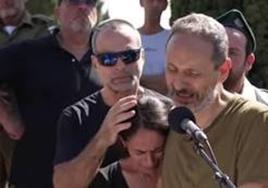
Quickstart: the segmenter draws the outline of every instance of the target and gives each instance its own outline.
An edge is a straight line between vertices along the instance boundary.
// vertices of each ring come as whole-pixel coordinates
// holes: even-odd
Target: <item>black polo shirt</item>
[[[91,80],[89,76],[91,64],[90,59],[91,51],[87,52],[80,62],[71,54],[60,47],[55,34],[36,40],[25,41],[0,50],[0,82],[6,82],[14,88],[17,99],[19,109],[26,127],[26,131],[23,137],[17,144],[12,163],[11,178],[11,182],[15,184],[17,188],[24,187],[30,188],[31,187],[52,187],[52,181],[53,159],[55,150],[56,130],[57,120],[63,108],[75,102],[79,99],[99,89],[99,86]]]
[[[104,101],[100,91],[99,91],[82,99],[76,103],[66,108],[61,115],[58,122],[58,131],[56,152],[55,159],[54,163],[57,164],[72,160],[74,158],[81,153],[94,137],[97,133],[101,126],[110,108]],[[105,154],[103,161],[102,166],[108,165],[118,160],[124,156],[122,150],[121,146],[118,142],[108,148]],[[153,96],[158,98],[165,103],[167,108],[171,108],[173,103],[170,99],[152,90],[144,88],[144,92],[139,94],[139,96]]]

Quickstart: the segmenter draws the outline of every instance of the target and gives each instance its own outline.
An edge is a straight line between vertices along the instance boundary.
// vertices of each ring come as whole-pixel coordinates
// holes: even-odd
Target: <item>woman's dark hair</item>
[[[159,98],[152,96],[142,96],[142,97],[138,99],[138,102],[136,107],[135,108],[136,113],[134,117],[130,120],[132,124],[130,128],[121,132],[120,131],[120,136],[126,141],[136,134],[138,130],[142,128],[156,131],[162,135],[165,136],[167,135],[169,126],[168,127],[168,123],[167,116],[168,118],[168,113],[172,105],[168,100],[166,101],[160,100]]]

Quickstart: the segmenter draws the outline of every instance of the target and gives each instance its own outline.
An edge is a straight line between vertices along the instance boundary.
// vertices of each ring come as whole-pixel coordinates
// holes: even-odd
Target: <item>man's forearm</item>
[[[95,177],[98,169],[101,164],[102,160],[109,145],[102,140],[97,134],[81,153],[75,158],[70,161],[59,164],[55,166],[54,171],[54,175],[53,180],[55,188],[67,188],[65,187],[74,188],[86,188],[92,181]]]
[[[19,112],[15,95],[12,90],[5,89],[1,88],[2,86],[1,84],[0,87],[0,123],[3,127],[3,128],[9,136],[11,138],[17,140],[21,138],[24,132],[24,126]]]

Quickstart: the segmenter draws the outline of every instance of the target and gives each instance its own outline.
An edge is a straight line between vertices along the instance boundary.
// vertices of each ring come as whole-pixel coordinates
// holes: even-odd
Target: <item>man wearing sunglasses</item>
[[[92,47],[93,53],[92,58],[92,62],[103,86],[101,90],[81,100],[77,103],[65,109],[59,121],[59,127],[58,132],[54,172],[54,184],[55,188],[77,187],[75,188],[87,187],[93,179],[100,164],[106,165],[111,163],[121,157],[117,142],[117,137],[119,132],[132,126],[129,121],[134,115],[138,96],[151,95],[159,97],[163,100],[168,100],[163,96],[153,91],[144,88],[140,86],[140,79],[144,62],[144,56],[141,44],[141,39],[138,31],[132,25],[125,21],[121,20],[108,20],[95,28],[92,37]]]
[[[91,52],[89,40],[91,31],[97,20],[96,0],[76,1],[78,0],[60,0],[55,9],[55,16],[58,21],[59,27],[52,31],[51,35],[36,40],[26,41],[0,50],[0,82],[8,83],[14,88],[20,114],[25,127],[25,132],[21,139],[17,144],[13,155],[10,181],[11,187],[22,188],[30,188],[34,187],[43,188],[52,188],[53,161],[55,149],[56,133],[56,123],[62,110],[67,106],[95,91],[100,88],[90,79],[90,70],[91,66],[90,62]]]

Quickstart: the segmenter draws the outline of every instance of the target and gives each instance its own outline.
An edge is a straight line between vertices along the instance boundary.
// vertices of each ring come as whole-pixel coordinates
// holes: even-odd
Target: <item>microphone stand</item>
[[[223,173],[215,162],[209,157],[204,148],[203,144],[196,140],[195,139],[194,144],[195,142],[194,149],[198,155],[199,154],[205,161],[213,171],[215,176],[215,178],[218,182],[220,186],[220,187],[231,188],[236,188],[236,187],[227,175]],[[212,150],[211,153],[213,153]]]

